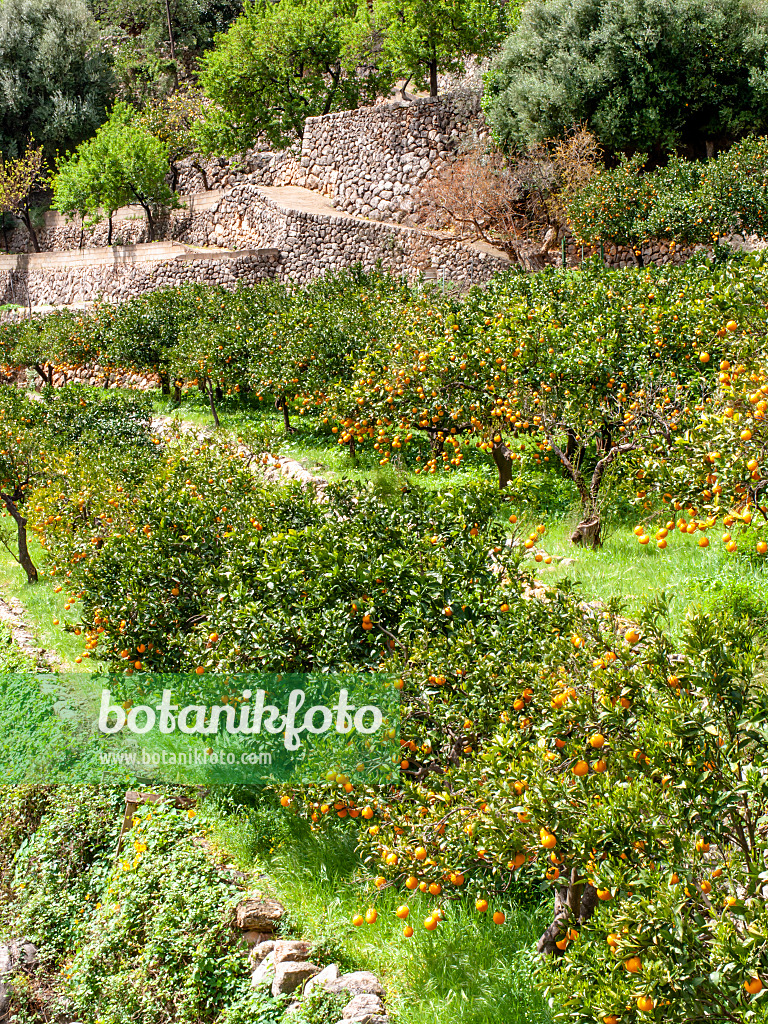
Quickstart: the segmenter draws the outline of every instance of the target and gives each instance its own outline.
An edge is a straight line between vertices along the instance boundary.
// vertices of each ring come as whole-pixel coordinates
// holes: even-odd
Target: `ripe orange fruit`
[[[642,968],[642,962],[639,956],[632,956],[624,964],[626,970],[630,973],[639,973]]]
[[[726,325],[726,329],[731,332],[735,332],[738,327],[736,321],[730,320]]]
[[[593,764],[592,768],[595,773],[602,773],[606,771],[608,766],[606,760],[600,759]]]
[[[427,856],[427,852],[425,848],[420,847],[415,850],[414,855],[416,859],[420,861],[424,861]]]
[[[654,1008],[654,1002],[649,996],[640,996],[637,1001],[637,1007],[641,1012],[648,1013],[652,1012]]]
[[[763,987],[763,983],[759,977],[755,976],[746,980],[744,983],[744,987],[747,993],[751,995],[755,995],[762,991]]]
[[[288,807],[290,804],[290,799],[287,795],[283,795],[281,798],[280,802],[282,807]]]
[[[442,890],[441,884],[432,882],[429,886],[429,893],[434,896],[436,896],[440,894]]]
[[[598,749],[602,748],[605,742],[605,738],[601,733],[596,733],[590,738],[589,743],[594,749]]]
[[[482,898],[476,899],[476,907],[477,911],[483,913],[487,911],[489,905],[487,900]]]
[[[366,922],[363,916],[357,913],[352,919],[352,924],[357,927],[361,926]]]
[[[414,876],[409,876],[405,884],[406,888],[412,891],[418,887],[418,879]]]
[[[406,919],[409,914],[409,909],[407,905],[400,905],[395,912],[397,917],[402,920]]]
[[[619,1019],[616,1015],[612,1014],[611,1015],[607,1015],[603,1017],[603,1024],[618,1024],[618,1019]]]
[[[374,815],[374,811],[370,806],[366,806],[362,812],[362,817],[367,820],[370,820]]]
[[[602,888],[597,889],[597,894],[598,898],[602,901],[606,901],[611,899],[612,895],[610,889]]]
[[[410,926],[406,926],[403,931],[403,935],[407,938],[412,937],[414,933],[414,929]]]
[[[589,771],[589,764],[583,760],[579,760],[574,765],[572,769],[573,774],[579,777],[583,777],[587,775]]]
[[[424,921],[424,928],[429,931],[435,930],[437,928],[438,920],[435,916],[428,916]]]
[[[378,917],[378,913],[375,908],[369,908],[365,915],[365,919],[366,923],[371,924],[375,923]]]
[[[640,635],[638,631],[633,627],[632,627],[626,631],[625,635],[625,639],[627,643],[631,645],[635,645],[640,639]]]
[[[495,924],[500,925],[504,924],[506,919],[505,914],[501,911],[495,911],[492,919]]]
[[[756,546],[757,553],[761,555],[765,555],[768,551],[768,542],[764,541],[759,541]]]
[[[557,843],[556,837],[553,833],[542,831],[540,835],[541,841],[541,846],[545,849],[553,850]]]
[[[206,669],[202,666],[197,666],[195,670],[196,674],[200,675],[204,674],[205,670]]]

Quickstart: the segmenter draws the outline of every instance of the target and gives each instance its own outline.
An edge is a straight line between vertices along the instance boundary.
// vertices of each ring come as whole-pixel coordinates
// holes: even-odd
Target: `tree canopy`
[[[0,6],[0,149],[6,157],[19,157],[32,137],[43,148],[47,161],[52,162],[57,151],[72,148],[95,131],[105,118],[111,84],[111,72],[107,58],[99,49],[96,23],[83,0],[4,0]]]
[[[309,5],[303,0],[254,0],[226,34],[218,37],[216,48],[204,57],[199,82],[214,105],[198,128],[199,145],[207,152],[231,153],[244,150],[263,137],[274,146],[285,146],[303,135],[305,118],[373,102],[385,81],[373,65],[366,4],[360,0],[320,0]]]
[[[175,207],[179,200],[165,181],[168,168],[168,147],[138,123],[131,108],[119,102],[114,107],[109,119],[99,130],[93,139],[81,145],[70,160],[62,164],[54,183],[54,208],[65,215],[96,216],[104,213],[110,217],[120,206],[139,204],[147,215],[150,242],[154,235],[153,211],[159,207]]]
[[[377,28],[383,37],[382,54],[390,63],[396,75],[412,79],[419,89],[429,88],[431,96],[438,95],[438,74],[460,70],[468,56],[487,56],[501,41],[507,26],[508,6],[504,0],[389,0],[374,0],[373,9]]]
[[[764,72],[768,43],[768,4],[743,0],[723,0],[715,5],[706,0],[529,0],[488,79],[485,106],[495,137],[504,148],[516,151],[561,133],[577,123],[586,123],[609,154],[679,151],[702,157],[752,131],[764,131],[768,125],[768,80]]]

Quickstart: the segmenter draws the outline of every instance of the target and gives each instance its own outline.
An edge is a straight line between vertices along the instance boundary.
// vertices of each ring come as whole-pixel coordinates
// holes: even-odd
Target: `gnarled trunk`
[[[576,527],[571,536],[571,542],[575,544],[596,549],[600,547],[602,542],[601,538],[602,522],[599,514],[595,510],[591,516],[586,516]]]
[[[497,467],[499,475],[499,489],[504,489],[510,483],[512,475],[512,463],[511,452],[500,435],[492,440],[492,457]]]
[[[555,895],[555,910],[552,923],[546,929],[538,941],[537,950],[544,955],[561,956],[563,951],[555,944],[564,937],[567,929],[580,926],[590,919],[594,912],[598,901],[596,888],[588,882],[578,882],[575,867],[571,874],[571,879],[568,884],[559,888]]]
[[[10,496],[0,494],[3,502],[8,512],[16,524],[18,553],[17,561],[26,574],[28,583],[33,584],[38,582],[38,573],[29,553],[27,542],[27,519],[19,510],[15,500]]]

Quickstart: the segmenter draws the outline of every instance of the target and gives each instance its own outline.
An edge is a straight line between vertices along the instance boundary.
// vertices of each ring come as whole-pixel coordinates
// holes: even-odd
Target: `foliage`
[[[303,136],[305,118],[373,102],[388,82],[372,64],[370,46],[363,14],[368,6],[360,0],[320,0],[311,4],[301,0],[283,0],[276,4],[268,0],[258,0],[248,5],[226,34],[218,36],[215,48],[202,60],[199,83],[212,104],[194,130],[204,153],[239,153],[263,138],[275,147],[285,147]]]
[[[204,103],[202,94],[192,89],[184,91],[179,90],[168,96],[148,102],[140,113],[139,124],[168,148],[169,161],[173,178],[171,189],[175,190],[178,173],[177,161],[192,154],[195,148],[193,133],[193,126],[202,116]]]
[[[35,250],[40,251],[39,243],[34,226],[30,208],[34,191],[44,183],[42,147],[34,148],[29,147],[21,157],[4,159],[0,154],[0,216],[10,213],[18,213],[24,221]]]
[[[428,88],[432,96],[438,96],[438,74],[462,70],[469,56],[485,57],[495,49],[504,37],[509,13],[506,0],[391,0],[376,0],[373,4],[373,21],[382,36],[382,59],[391,65],[395,77],[403,77],[413,81],[418,90]]]
[[[4,0],[0,12],[0,151],[6,159],[20,157],[32,138],[42,147],[48,164],[53,164],[57,150],[73,147],[93,132],[104,121],[111,85],[110,65],[98,48],[95,22],[83,0]]]
[[[15,550],[11,547],[10,538],[4,535],[1,542],[12,552],[26,573],[30,583],[37,581],[38,573],[29,553],[27,541],[27,506],[36,488],[68,473],[66,464],[56,464],[66,451],[78,448],[85,450],[95,445],[102,451],[108,446],[135,445],[147,440],[149,417],[146,398],[112,393],[103,397],[87,388],[59,390],[54,395],[47,394],[42,402],[31,402],[23,391],[7,387],[0,392],[0,435],[4,445],[0,453],[0,499],[13,521],[16,533]]]
[[[762,294],[765,266],[763,255],[709,259],[701,255],[676,268],[646,268],[627,273],[609,272],[595,260],[574,271],[498,277],[487,290],[473,290],[463,301],[387,277],[355,271],[323,279],[292,295],[276,284],[230,292],[199,286],[158,292],[115,306],[101,305],[91,312],[57,316],[6,327],[0,334],[6,364],[48,366],[95,359],[106,368],[126,366],[159,374],[165,393],[200,388],[215,415],[221,399],[274,404],[283,411],[286,431],[292,430],[289,414],[311,417],[318,431],[336,439],[354,460],[364,450],[383,466],[411,464],[417,475],[460,469],[467,459],[489,454],[499,471],[499,483],[518,493],[534,470],[548,473],[570,477],[584,508],[584,521],[600,517],[606,491],[628,481],[636,458],[664,459],[674,436],[688,430],[701,395],[709,398],[718,362],[729,358],[726,324],[735,320],[761,332],[766,316]]]
[[[133,111],[123,103],[116,103],[106,122],[91,140],[81,145],[67,162],[63,164],[54,182],[54,207],[66,215],[94,216],[103,211],[110,217],[122,205],[139,204],[146,212],[150,242],[154,237],[153,211],[179,207],[179,199],[166,182],[169,157],[168,146],[138,123]]]
[[[98,22],[103,47],[112,55],[119,97],[142,107],[175,99],[176,89],[194,73],[195,64],[205,50],[209,49],[217,32],[225,31],[242,10],[242,0],[174,0],[169,4],[171,25],[169,31],[168,14],[165,3],[155,3],[144,0],[90,0],[90,5]]]
[[[714,6],[705,0],[679,0],[650,6],[641,0],[533,0],[524,6],[518,26],[511,34],[488,80],[484,104],[495,138],[504,149],[519,151],[562,133],[574,124],[585,123],[609,154],[682,150],[689,156],[709,156],[715,147],[732,142],[750,131],[765,131],[768,103],[764,76],[766,5],[730,0]]]
[[[12,889],[13,899],[3,908],[10,925],[39,944],[61,969],[66,995],[80,1020],[126,1024],[139,1016],[148,1022],[225,1020],[232,1024],[259,1014],[258,1020],[281,1021],[283,1002],[263,996],[251,997],[247,958],[229,925],[229,918],[240,893],[205,854],[194,812],[175,810],[172,804],[145,805],[138,811],[117,860],[115,853],[122,817],[123,788],[60,788],[55,799],[19,820],[13,789],[6,788],[2,795],[3,808],[26,832],[11,864],[5,866],[4,886]]]
[[[768,224],[768,210],[765,197],[768,168],[768,139],[748,137],[714,159],[703,163],[672,157],[665,167],[644,173],[645,155],[639,154],[629,160],[621,159],[616,168],[602,169],[581,186],[568,190],[565,195],[565,208],[576,239],[592,245],[606,242],[631,246],[639,261],[641,244],[651,238],[663,237],[684,243],[710,243],[732,233],[764,235]]]

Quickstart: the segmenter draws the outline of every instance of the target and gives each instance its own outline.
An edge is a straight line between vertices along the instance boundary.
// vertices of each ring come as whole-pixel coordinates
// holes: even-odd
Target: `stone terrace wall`
[[[482,135],[487,132],[481,110],[479,93],[460,91],[436,100],[422,99],[409,103],[386,104],[307,119],[301,155],[301,170],[295,183],[327,195],[338,209],[375,219],[402,221],[415,212],[413,192],[427,177],[436,173],[455,156],[462,139],[472,131]]]
[[[284,208],[252,184],[241,184],[232,189],[221,202],[216,216],[225,244],[239,248],[273,247],[281,252],[275,275],[280,279],[303,284],[320,275],[350,267],[357,263],[370,270],[380,263],[383,268],[412,278],[433,268],[445,271],[447,279],[463,285],[483,283],[499,271],[510,268],[509,261],[501,256],[481,251],[455,239],[400,225],[377,223],[342,215],[331,216]]]
[[[0,304],[61,305],[99,300],[118,301],[159,288],[194,283],[219,284],[233,289],[239,282],[249,285],[274,278],[278,260],[277,252],[244,252],[213,256],[183,252],[145,259],[143,253],[136,253],[137,246],[108,251],[113,258],[107,261],[99,250],[86,250],[76,262],[45,254],[34,254],[0,258]]]
[[[195,163],[204,166],[209,189],[227,188],[244,182],[265,186],[298,185],[322,192],[341,210],[380,220],[402,221],[415,211],[412,191],[454,157],[466,133],[487,134],[478,91],[461,89],[436,99],[426,98],[405,102],[397,101],[307,119],[300,152],[291,149],[279,154],[252,150],[230,161],[218,158],[205,162],[189,159],[180,163],[179,192],[198,192],[205,189],[205,182]]]
[[[156,238],[171,241],[185,241],[191,244],[215,244],[209,237],[213,231],[212,214],[224,194],[223,189],[184,197],[183,207],[157,219],[155,225]],[[69,220],[54,211],[47,211],[44,226],[36,232],[43,252],[58,252],[81,249],[81,227],[79,219]],[[148,243],[148,226],[143,212],[138,206],[119,209],[113,216],[113,245],[117,247]],[[82,233],[83,248],[107,247],[108,224],[105,219]],[[25,253],[33,250],[25,227],[19,226],[9,237],[11,251]]]

